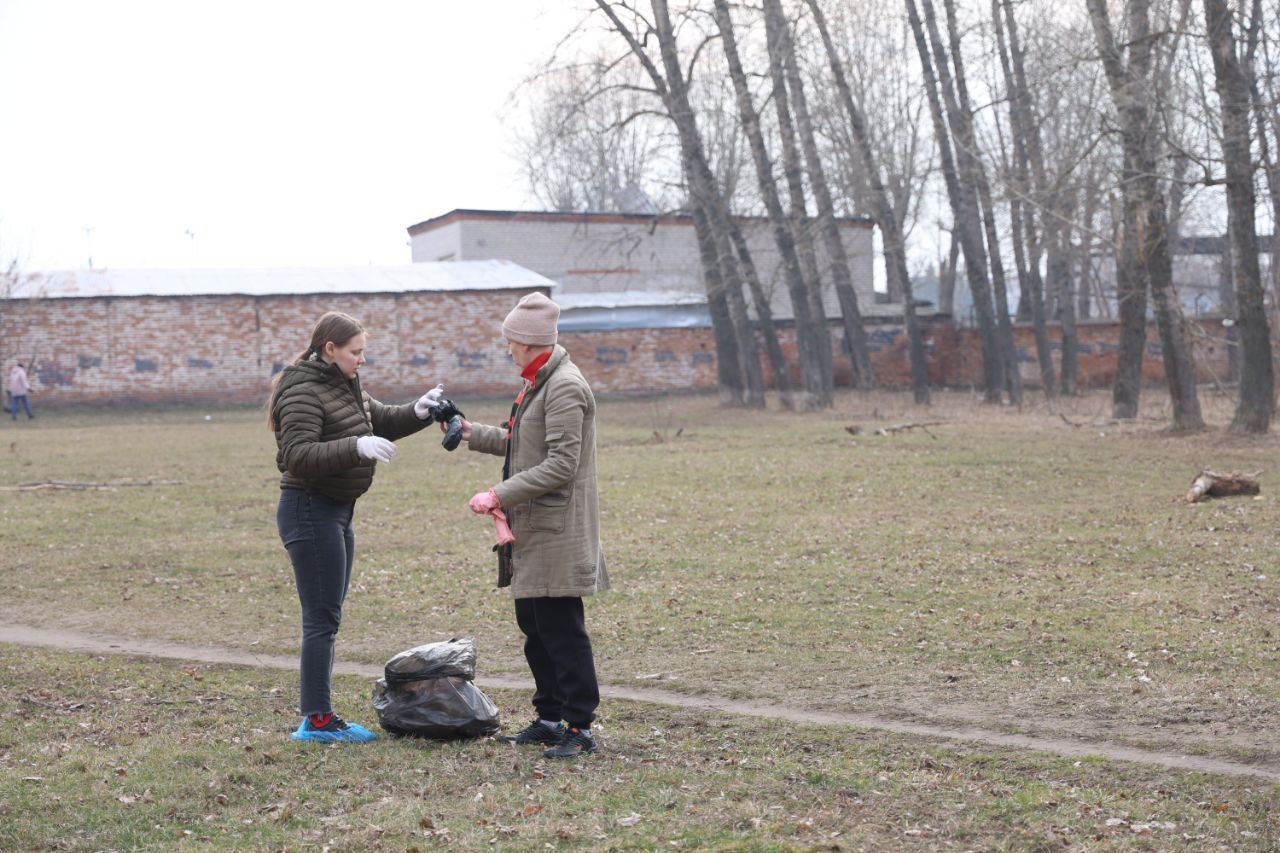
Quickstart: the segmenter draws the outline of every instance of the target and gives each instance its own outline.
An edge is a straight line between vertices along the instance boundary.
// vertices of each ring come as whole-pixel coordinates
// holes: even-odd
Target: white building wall
[[[411,236],[413,260],[434,262],[453,252],[457,260],[506,259],[557,281],[561,295],[631,292],[676,293],[698,295],[705,294],[694,228],[689,220],[626,220],[592,219],[569,221],[535,215],[493,216],[467,214]],[[743,225],[748,245],[775,317],[785,319],[793,316],[779,254],[767,223],[753,220]],[[867,224],[849,223],[841,228],[860,310],[867,315],[900,315],[901,305],[877,304],[873,286],[872,228]],[[828,318],[839,318],[840,310],[829,273],[823,275],[824,304]],[[820,250],[818,262],[824,273],[829,266],[825,251]]]
[[[450,222],[429,231],[418,234],[411,237],[411,258],[413,263],[468,260],[460,256],[461,222]]]

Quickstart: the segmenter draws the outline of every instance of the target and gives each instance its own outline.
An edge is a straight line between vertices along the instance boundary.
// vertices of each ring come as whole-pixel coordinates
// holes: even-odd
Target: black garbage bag
[[[391,734],[436,738],[475,737],[496,733],[500,726],[500,715],[496,706],[473,683],[476,657],[474,640],[468,636],[416,647],[396,655],[385,666],[385,677],[374,684],[372,702],[382,727]]]
[[[386,663],[384,671],[386,681],[390,686],[429,678],[458,677],[470,680],[474,679],[476,659],[474,639],[470,637],[456,637],[446,641],[422,645],[397,654]]]

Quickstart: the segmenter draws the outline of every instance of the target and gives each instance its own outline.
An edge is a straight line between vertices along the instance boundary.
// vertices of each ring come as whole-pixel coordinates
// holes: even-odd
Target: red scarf
[[[539,355],[521,371],[521,376],[526,382],[514,401],[511,417],[507,425],[508,429],[508,439],[514,426],[515,415],[526,394],[533,386],[537,373],[549,360],[552,354],[550,350]]]

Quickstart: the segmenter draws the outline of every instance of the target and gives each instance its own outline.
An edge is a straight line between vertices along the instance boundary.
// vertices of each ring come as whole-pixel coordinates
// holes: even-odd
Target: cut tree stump
[[[1224,474],[1218,473],[1205,469],[1194,479],[1186,498],[1187,503],[1201,502],[1213,498],[1247,495],[1256,495],[1261,492],[1257,477],[1263,472],[1259,471],[1251,475],[1235,472]]]

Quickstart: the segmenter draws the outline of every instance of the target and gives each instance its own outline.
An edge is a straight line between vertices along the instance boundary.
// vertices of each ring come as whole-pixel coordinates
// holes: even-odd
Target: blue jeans
[[[16,421],[20,404],[24,407],[29,418],[34,418],[27,395],[13,395],[11,399],[11,405],[12,419]]]
[[[350,583],[354,554],[354,533],[352,525],[354,503],[286,488],[282,493],[277,511],[278,531],[292,563],[301,610],[302,629],[300,659],[300,710],[303,715],[331,713],[331,682],[336,636],[339,628],[343,603]]]

